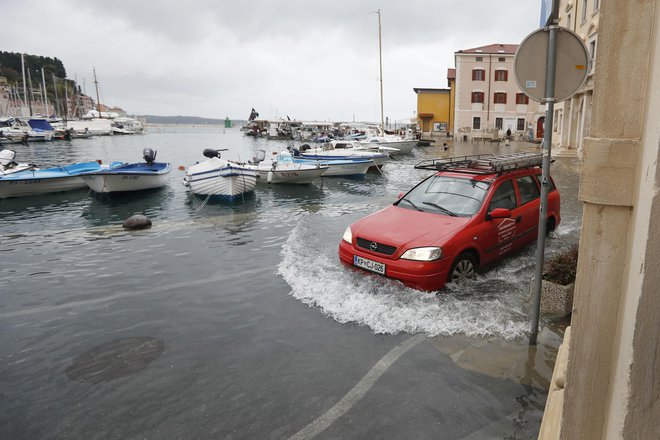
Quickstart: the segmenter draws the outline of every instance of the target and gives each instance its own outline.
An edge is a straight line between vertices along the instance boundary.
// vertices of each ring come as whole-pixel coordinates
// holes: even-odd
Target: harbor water
[[[538,151],[538,144],[478,145],[451,142],[447,151],[438,142],[386,163],[381,173],[370,173],[363,179],[323,178],[310,185],[264,185],[243,199],[227,204],[190,196],[182,184],[183,168],[203,159],[204,148],[228,148],[223,157],[246,162],[262,149],[268,153],[285,148],[288,142],[246,137],[237,128],[199,127],[150,127],[145,135],[113,136],[12,146],[19,162],[33,162],[45,167],[90,160],[139,162],[145,147],[157,150],[157,160],[173,164],[168,187],[143,193],[117,196],[96,196],[85,190],[0,201],[0,439],[130,439],[443,438],[536,438],[556,352],[566,323],[543,317],[538,347],[526,346],[530,323],[529,285],[534,273],[534,245],[463,285],[435,293],[418,292],[395,281],[347,268],[338,262],[337,245],[348,224],[393,202],[397,197],[431,172],[412,168],[421,159],[487,152]],[[577,243],[582,210],[576,199],[578,178],[576,159],[559,159],[553,166],[553,176],[562,195],[562,224],[547,240],[547,256]],[[151,230],[125,231],[120,224],[133,214],[144,214],[154,222]]]

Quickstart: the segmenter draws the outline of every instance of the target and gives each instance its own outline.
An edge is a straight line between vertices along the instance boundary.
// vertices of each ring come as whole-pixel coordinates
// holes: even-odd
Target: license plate
[[[385,276],[386,265],[382,263],[373,261],[359,256],[354,254],[354,265],[380,274]]]

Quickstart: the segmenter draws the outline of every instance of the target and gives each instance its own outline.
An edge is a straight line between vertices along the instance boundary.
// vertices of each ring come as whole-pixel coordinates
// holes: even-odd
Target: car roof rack
[[[447,171],[462,172],[472,174],[491,174],[495,173],[500,174],[505,172],[534,167],[542,165],[543,157],[543,153],[533,153],[524,152],[520,153],[513,153],[500,155],[486,154],[459,156],[424,160],[414,166],[415,169],[427,169],[435,171]]]

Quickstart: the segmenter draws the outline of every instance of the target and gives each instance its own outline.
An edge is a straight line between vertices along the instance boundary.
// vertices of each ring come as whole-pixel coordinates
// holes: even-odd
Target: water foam
[[[404,286],[397,281],[351,269],[340,263],[337,254],[337,242],[324,242],[322,237],[334,236],[328,233],[330,229],[343,229],[326,224],[317,216],[309,216],[292,231],[282,250],[282,260],[278,267],[278,273],[292,288],[291,295],[311,307],[317,307],[327,316],[341,323],[354,323],[367,326],[377,334],[423,333],[429,336],[446,335],[461,333],[471,336],[497,336],[507,339],[513,339],[525,335],[530,328],[521,297],[520,279],[517,284],[511,282],[512,275],[519,270],[519,265],[514,264],[504,267],[459,288],[450,288],[438,293],[421,292]],[[313,263],[300,256],[315,255]],[[322,235],[317,231],[319,227],[326,229]],[[335,235],[339,241],[341,232]]]

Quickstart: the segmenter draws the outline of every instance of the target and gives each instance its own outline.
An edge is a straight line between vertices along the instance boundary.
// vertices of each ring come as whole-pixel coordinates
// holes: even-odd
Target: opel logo
[[[378,246],[379,245],[375,242],[371,242],[369,247],[372,251],[376,251],[376,250]]]

